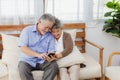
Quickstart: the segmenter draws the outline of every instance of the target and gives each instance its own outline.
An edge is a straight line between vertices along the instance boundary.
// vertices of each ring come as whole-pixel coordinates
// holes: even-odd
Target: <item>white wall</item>
[[[106,67],[108,61],[108,57],[111,52],[116,51],[120,51],[120,38],[115,37],[110,34],[107,33],[102,31],[102,30],[104,23],[103,21],[99,21],[101,22],[97,23],[97,25],[89,25],[92,27],[87,26],[86,31],[86,38],[91,41],[96,43],[104,47],[103,60],[104,58],[104,67]],[[88,52],[98,60],[99,56],[98,58],[97,54],[93,54],[99,50],[97,48],[96,50],[93,46],[92,49],[88,44],[87,46],[86,49],[87,47],[87,52]],[[115,65],[120,65],[120,56],[115,56],[113,61],[112,64]]]

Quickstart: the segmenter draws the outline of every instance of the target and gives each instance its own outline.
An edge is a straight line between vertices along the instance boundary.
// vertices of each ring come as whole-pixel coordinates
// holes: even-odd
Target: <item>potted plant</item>
[[[103,27],[103,31],[104,31],[108,33],[112,33],[112,35],[120,38],[120,5],[119,1],[113,0],[112,1],[108,1],[105,5],[106,7],[110,9],[110,11],[105,13],[104,15],[105,17],[109,17],[110,18],[106,20],[104,26]]]

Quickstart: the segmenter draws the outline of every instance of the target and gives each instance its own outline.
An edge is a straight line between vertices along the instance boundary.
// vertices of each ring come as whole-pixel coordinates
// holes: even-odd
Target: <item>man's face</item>
[[[40,22],[39,20],[38,27],[38,31],[41,33],[39,34],[43,34],[42,35],[51,30],[52,26],[53,26],[53,22],[48,20],[41,20]]]
[[[62,29],[61,28],[55,29],[53,27],[52,31],[52,35],[57,39],[59,39],[62,33]]]

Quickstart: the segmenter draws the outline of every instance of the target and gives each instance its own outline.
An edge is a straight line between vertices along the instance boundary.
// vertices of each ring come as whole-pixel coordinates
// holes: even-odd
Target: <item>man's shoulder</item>
[[[22,30],[25,31],[30,31],[35,30],[36,26],[37,25],[29,25],[31,26],[27,26]]]
[[[36,25],[30,25],[28,26],[27,26],[23,29],[32,29],[36,27]]]

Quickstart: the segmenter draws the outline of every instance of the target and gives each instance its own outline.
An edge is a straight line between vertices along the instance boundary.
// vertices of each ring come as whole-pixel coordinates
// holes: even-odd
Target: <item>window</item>
[[[0,0],[0,24],[32,24],[36,23],[36,22],[43,13],[43,0]]]
[[[32,16],[34,15],[34,0],[28,0],[30,1],[26,0],[1,0],[0,5],[0,13],[1,11],[0,16],[4,17],[7,16],[7,17],[18,16],[18,15],[21,16],[27,16],[25,15],[29,16],[27,15]]]
[[[44,10],[48,13],[49,13],[53,14],[59,18],[64,21],[89,21],[97,19],[103,19],[104,17],[104,15],[102,14],[104,14],[106,9],[104,8],[105,6],[105,1],[108,1],[106,0],[46,0],[46,10]]]

